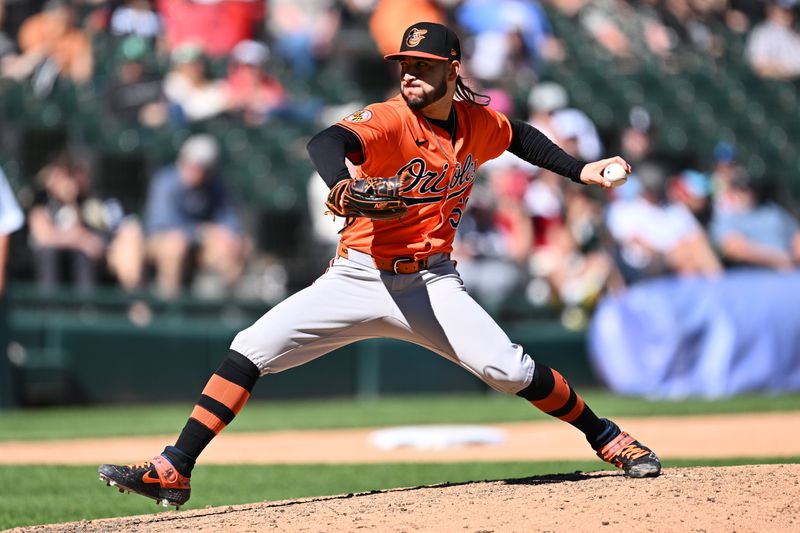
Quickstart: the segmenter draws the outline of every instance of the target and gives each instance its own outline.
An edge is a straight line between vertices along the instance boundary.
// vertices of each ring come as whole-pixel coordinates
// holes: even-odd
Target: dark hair
[[[483,106],[488,106],[491,100],[490,96],[476,92],[466,85],[461,76],[457,76],[456,84],[455,97],[463,101],[467,101],[473,104]]]

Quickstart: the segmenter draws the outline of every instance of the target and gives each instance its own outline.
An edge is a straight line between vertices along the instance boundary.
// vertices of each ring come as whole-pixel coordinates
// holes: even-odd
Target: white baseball
[[[624,167],[618,163],[611,163],[603,169],[603,177],[610,182],[612,187],[619,187],[627,181],[628,175]]]

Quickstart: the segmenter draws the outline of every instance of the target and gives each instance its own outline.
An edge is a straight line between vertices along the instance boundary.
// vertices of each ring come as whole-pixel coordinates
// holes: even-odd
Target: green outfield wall
[[[8,313],[8,356],[4,372],[11,375],[16,387],[6,405],[92,404],[195,401],[205,383],[227,352],[229,344],[237,332],[252,323],[268,307],[190,301],[153,306],[152,321],[138,326],[128,316],[129,300],[96,298],[90,305],[63,297],[48,298],[45,304],[17,296]],[[486,391],[486,385],[458,366],[416,345],[393,340],[373,339],[349,345],[300,367],[262,379],[252,396],[264,398],[374,397],[386,394],[421,393],[458,393]],[[597,383],[586,356],[584,333],[565,329],[556,319],[525,320],[517,318],[505,326],[512,340],[522,345],[535,359],[558,368],[577,385],[592,385]]]

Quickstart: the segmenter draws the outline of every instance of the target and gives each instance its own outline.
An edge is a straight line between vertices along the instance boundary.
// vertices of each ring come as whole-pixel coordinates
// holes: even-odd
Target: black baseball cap
[[[418,57],[432,59],[453,61],[461,59],[461,51],[459,39],[455,32],[441,24],[430,22],[418,22],[407,28],[404,32],[399,52],[383,56],[388,60],[395,60],[404,57]]]

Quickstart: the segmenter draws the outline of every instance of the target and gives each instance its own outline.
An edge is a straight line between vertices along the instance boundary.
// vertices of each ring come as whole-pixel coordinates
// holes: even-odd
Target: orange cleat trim
[[[615,438],[598,451],[597,455],[606,462],[610,462],[615,456],[619,455],[619,452],[633,443],[635,439],[626,432],[623,431]]]
[[[155,468],[161,482],[161,488],[190,489],[190,479],[180,474],[168,460],[159,455],[153,458],[151,462]]]

